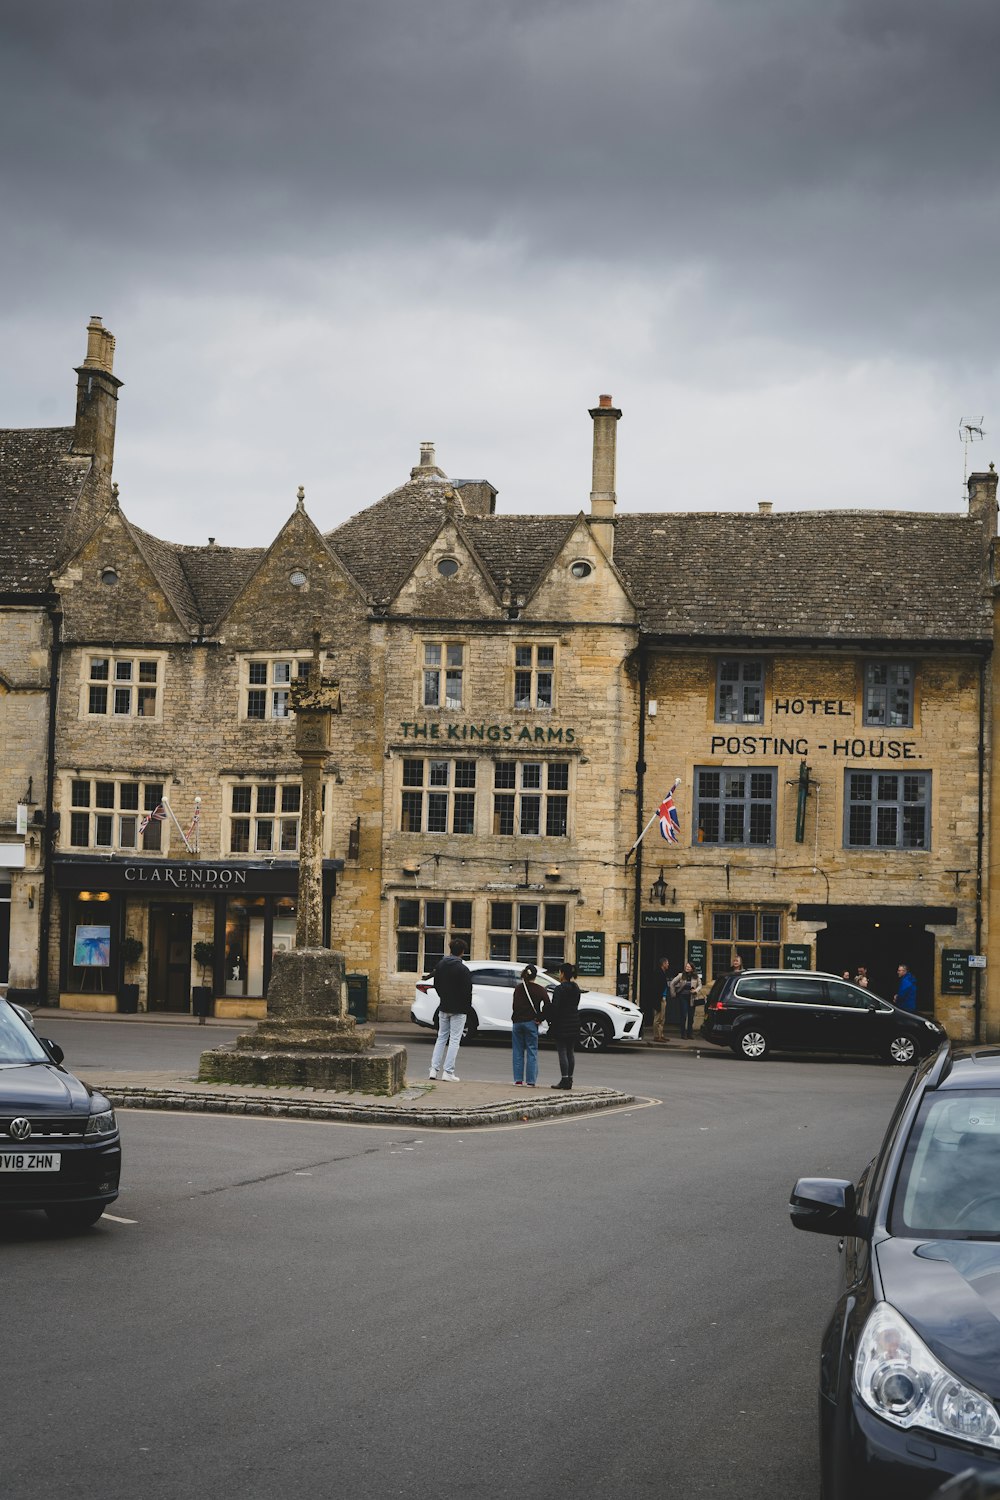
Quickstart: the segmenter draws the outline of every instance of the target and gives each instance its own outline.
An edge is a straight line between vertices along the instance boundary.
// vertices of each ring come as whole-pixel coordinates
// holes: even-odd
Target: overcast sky
[[[305,0],[40,0],[4,10],[0,26],[2,172],[0,426],[69,425],[88,316],[98,313],[116,336],[120,396],[116,469],[125,511],[140,524],[177,541],[268,542],[305,484],[308,510],[325,530],[403,482],[427,438],[450,476],[489,478],[509,511],[573,511],[589,504],[591,423],[586,411],[607,391],[620,407],[618,495],[625,510],[827,506],[958,509],[963,501],[960,421],[986,417],[987,439],[970,450],[970,469],[1000,458],[1000,193],[1000,7],[995,0]]]

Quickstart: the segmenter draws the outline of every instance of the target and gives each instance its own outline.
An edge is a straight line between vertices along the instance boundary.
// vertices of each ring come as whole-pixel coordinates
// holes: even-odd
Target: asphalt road
[[[62,1240],[30,1214],[0,1220],[0,1247],[5,1273],[3,1494],[17,1500],[59,1496],[170,1500],[189,1492],[303,1500],[319,1497],[559,1497],[808,1497],[817,1494],[814,1421],[818,1337],[834,1292],[836,1243],[794,1233],[787,1220],[788,1190],[797,1174],[855,1175],[876,1147],[906,1073],[877,1065],[780,1061],[755,1064],[633,1051],[579,1060],[593,1082],[623,1083],[662,1102],[589,1119],[458,1133],[134,1112],[121,1115],[127,1164],[122,1197],[94,1231]],[[220,1030],[61,1020],[43,1028],[65,1046],[69,1064],[136,1065],[110,1053],[126,1048],[198,1050],[218,1040]],[[464,1047],[459,1066],[470,1077],[506,1077],[505,1047]],[[411,1035],[415,1073],[429,1042]]]

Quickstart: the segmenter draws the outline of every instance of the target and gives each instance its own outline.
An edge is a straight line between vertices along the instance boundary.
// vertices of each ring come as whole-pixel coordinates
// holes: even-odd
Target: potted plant
[[[206,973],[214,968],[215,954],[215,944],[206,940],[198,940],[193,946],[194,957],[201,970],[202,985],[194,986],[192,997],[192,1009],[194,1014],[198,1016],[199,1024],[204,1024],[210,1011],[212,998],[212,987],[205,983]]]
[[[122,983],[119,989],[118,1004],[119,1011],[125,1013],[136,1013],[138,1009],[139,987],[138,983]],[[143,942],[133,936],[126,936],[121,943],[121,955],[123,970],[131,967],[140,959],[144,950]]]

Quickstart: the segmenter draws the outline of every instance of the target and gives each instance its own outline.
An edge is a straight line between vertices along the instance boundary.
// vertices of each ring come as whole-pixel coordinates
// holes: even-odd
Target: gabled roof
[[[175,550],[189,589],[196,603],[200,620],[210,628],[227,613],[247,580],[257,569],[267,549],[212,545],[177,546]]]
[[[669,636],[772,637],[778,640],[988,642],[992,637],[992,606],[986,587],[983,521],[963,514],[843,510],[782,513],[704,513],[620,514],[616,527],[615,561],[639,605],[643,632]]]
[[[74,428],[0,429],[0,593],[42,594],[51,590],[50,575],[62,557],[65,530],[91,469],[91,458],[72,454]]]
[[[528,599],[548,570],[576,524],[578,517],[563,515],[542,516],[526,515],[507,515],[463,519],[462,528],[474,541],[480,558],[502,591],[509,577],[511,597]]]
[[[325,535],[326,542],[341,559],[373,602],[387,604],[404,584],[437,535],[447,515],[447,496],[454,491],[451,481],[436,471],[423,477],[412,479]]]

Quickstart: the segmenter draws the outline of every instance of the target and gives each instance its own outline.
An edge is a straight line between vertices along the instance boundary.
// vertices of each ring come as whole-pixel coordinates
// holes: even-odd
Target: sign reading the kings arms
[[[476,742],[526,744],[558,744],[571,746],[576,743],[575,729],[562,726],[488,723],[444,723],[437,721],[400,721],[401,739],[420,741]]]

